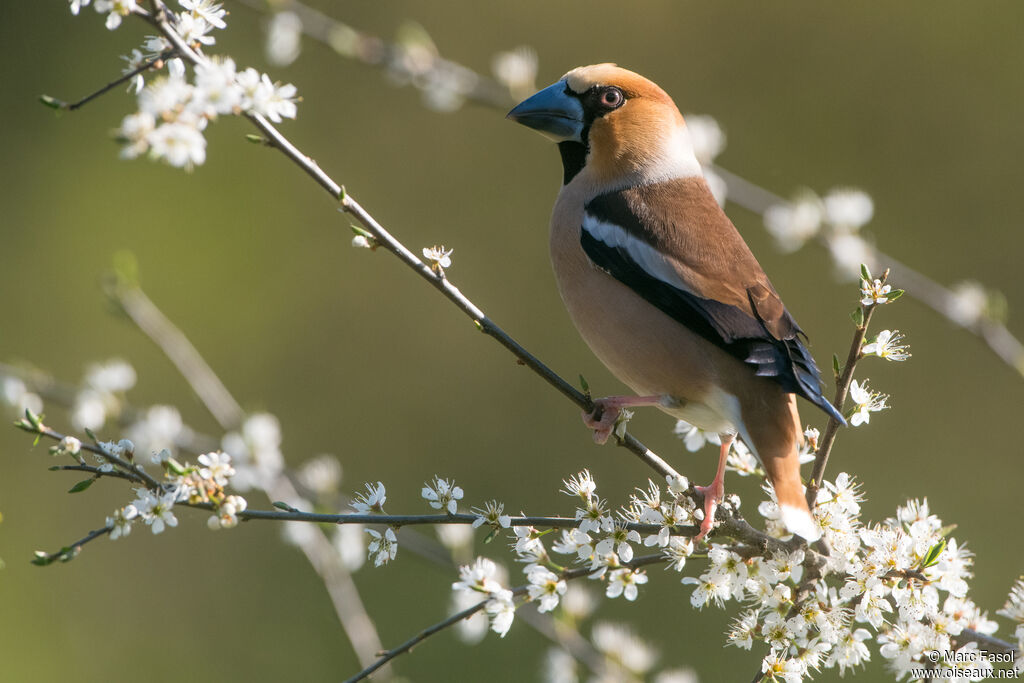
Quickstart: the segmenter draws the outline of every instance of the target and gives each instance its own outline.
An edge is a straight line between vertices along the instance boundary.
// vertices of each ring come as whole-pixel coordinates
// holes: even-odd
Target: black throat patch
[[[558,143],[558,148],[560,153],[563,166],[563,185],[567,185],[584,167],[588,150],[585,144],[571,140]]]

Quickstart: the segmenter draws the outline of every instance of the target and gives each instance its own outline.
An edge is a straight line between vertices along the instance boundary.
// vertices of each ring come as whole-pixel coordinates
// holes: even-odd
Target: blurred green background
[[[128,324],[110,315],[97,283],[118,249],[136,253],[147,293],[182,327],[244,405],[279,415],[291,466],[324,451],[339,455],[350,493],[379,478],[387,484],[389,513],[427,511],[418,490],[434,473],[456,478],[472,505],[497,497],[512,511],[567,513],[572,502],[558,492],[561,478],[589,466],[603,494],[618,502],[649,475],[624,450],[593,447],[576,411],[389,255],[350,249],[347,222],[315,185],[275,153],[245,142],[246,121],[225,119],[208,129],[208,162],[191,174],[145,161],[121,162],[109,135],[134,103],[121,87],[76,113],[55,117],[35,100],[42,92],[71,100],[110,80],[147,31],[136,21],[111,34],[90,7],[77,19],[56,2],[0,3],[0,72],[3,81],[0,246],[0,360],[30,362],[75,382],[88,362],[122,356],[140,371],[134,402],[175,404],[195,428],[215,433],[215,425],[159,351]],[[788,3],[552,2],[318,3],[338,18],[387,38],[407,19],[421,22],[445,56],[486,72],[495,52],[528,43],[540,54],[540,86],[579,64],[613,60],[658,81],[686,111],[715,115],[729,136],[721,165],[779,193],[855,184],[873,195],[877,216],[868,229],[883,249],[945,283],[973,277],[1007,295],[1011,330],[1024,336],[1020,182],[1024,8],[1017,2]],[[74,475],[47,472],[45,449],[14,429],[0,429],[0,558],[0,681],[338,680],[358,669],[317,576],[271,524],[249,524],[229,533],[210,534],[203,514],[182,512],[180,526],[156,538],[142,528],[116,545],[101,539],[70,564],[37,569],[27,563],[35,549],[53,550],[92,529],[129,496],[122,486],[103,481],[83,495],[65,496]],[[547,260],[546,225],[561,173],[553,146],[489,109],[470,105],[450,115],[427,110],[414,89],[392,87],[381,71],[342,59],[308,42],[298,63],[269,73],[296,84],[305,101],[283,131],[409,246],[454,246],[450,278],[514,336],[567,378],[583,372],[598,395],[621,390],[579,340],[559,302]],[[971,595],[994,612],[1024,565],[1020,528],[1021,440],[1012,428],[1024,406],[1024,382],[976,339],[909,298],[878,313],[877,325],[905,331],[915,357],[904,365],[864,364],[875,388],[891,394],[893,410],[873,416],[870,427],[842,431],[830,470],[856,472],[869,495],[864,518],[881,520],[909,497],[923,496],[978,556]],[[723,648],[726,613],[692,610],[676,576],[656,570],[637,603],[604,602],[599,618],[629,621],[662,652],[661,665],[690,665],[707,681],[750,680],[762,655]],[[789,256],[776,251],[757,217],[733,205],[727,209],[811,339],[820,365],[849,344],[853,287],[835,284],[829,259],[814,246]],[[547,641],[521,624],[503,642],[492,636],[471,649],[444,633],[397,662],[396,671],[416,681],[533,680]],[[453,574],[401,551],[392,567],[360,570],[356,579],[387,646],[444,616]],[[696,481],[712,478],[712,452],[690,455],[671,434],[672,420],[650,410],[637,416],[632,431]],[[259,16],[228,1],[232,14],[216,49],[265,71]],[[752,520],[760,494],[753,482],[732,475],[726,487],[743,495]],[[50,409],[48,422],[66,429],[66,414]],[[888,678],[876,661],[863,680]],[[804,419],[820,425],[823,416],[804,406]]]

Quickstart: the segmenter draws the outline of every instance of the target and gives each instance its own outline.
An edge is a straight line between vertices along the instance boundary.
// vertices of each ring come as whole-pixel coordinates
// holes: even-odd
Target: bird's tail
[[[821,536],[820,530],[814,520],[806,501],[802,487],[798,477],[796,482],[787,481],[775,483],[775,490],[780,512],[781,519],[787,530],[800,536],[809,542],[817,541]]]
[[[821,534],[806,501],[800,474],[799,450],[802,439],[801,425],[794,394],[789,394],[779,401],[771,401],[767,405],[762,403],[759,411],[750,411],[744,425],[751,438],[743,438],[749,443],[753,441],[759,458],[774,489],[780,512],[781,519],[787,530],[800,536],[810,542],[818,540]]]

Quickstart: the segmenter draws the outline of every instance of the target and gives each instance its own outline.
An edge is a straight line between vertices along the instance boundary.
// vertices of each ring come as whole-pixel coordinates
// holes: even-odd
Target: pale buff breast
[[[745,369],[740,362],[706,341],[654,307],[626,286],[593,265],[582,249],[580,239],[584,203],[573,188],[564,188],[556,203],[551,223],[550,250],[559,291],[572,320],[589,347],[616,377],[639,395],[662,395],[678,403],[661,407],[669,414],[711,431],[734,431],[739,427],[740,411],[738,399],[726,389],[733,383],[728,375]]]

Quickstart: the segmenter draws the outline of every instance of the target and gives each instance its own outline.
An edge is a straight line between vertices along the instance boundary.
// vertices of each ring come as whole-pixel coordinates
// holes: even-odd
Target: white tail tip
[[[809,542],[813,542],[819,540],[821,536],[820,530],[814,521],[810,513],[803,509],[788,505],[782,504],[780,507],[781,518],[783,523],[788,530],[802,537]]]

